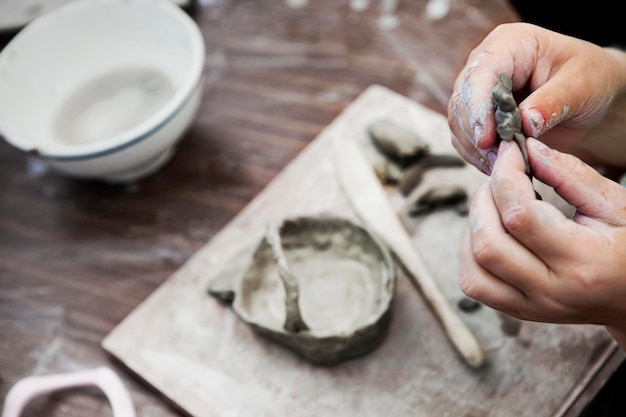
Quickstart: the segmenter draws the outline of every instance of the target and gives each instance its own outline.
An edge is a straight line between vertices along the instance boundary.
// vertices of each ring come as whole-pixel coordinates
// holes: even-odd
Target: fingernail
[[[543,116],[539,111],[535,109],[531,109],[526,112],[526,116],[530,122],[531,128],[531,136],[535,137],[540,136],[543,132],[545,128],[545,120]]]
[[[483,173],[487,175],[490,175],[491,171],[488,160],[487,159],[485,154],[480,152],[478,152],[475,156],[473,160],[473,164]]]
[[[527,141],[528,145],[535,149],[539,155],[546,157],[551,157],[554,151],[554,150],[550,148],[542,142],[534,138],[528,138]]]
[[[481,172],[482,172],[488,176],[490,176],[492,172],[492,165],[481,165]]]

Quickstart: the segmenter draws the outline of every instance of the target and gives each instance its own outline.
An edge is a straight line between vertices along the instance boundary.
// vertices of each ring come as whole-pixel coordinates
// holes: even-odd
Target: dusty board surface
[[[509,415],[535,417],[562,416],[617,347],[602,327],[556,325],[524,322],[517,336],[508,336],[501,330],[501,317],[487,307],[471,314],[459,312],[488,351],[488,366],[478,371],[466,367],[450,345],[431,312],[406,277],[400,274],[389,334],[382,345],[366,356],[330,368],[313,366],[283,348],[259,337],[228,308],[205,293],[210,281],[226,267],[229,259],[259,237],[268,222],[275,222],[287,216],[327,212],[355,219],[335,176],[331,153],[333,140],[356,140],[367,146],[366,126],[382,116],[413,127],[429,141],[432,152],[452,152],[446,118],[381,86],[371,86],[330,125],[228,225],[191,258],[102,341],[103,347],[175,404],[194,416],[238,416],[411,415],[498,416]],[[463,296],[458,288],[458,242],[467,220],[450,210],[435,213],[416,220],[405,216],[402,196],[390,188],[389,198],[452,304]],[[470,166],[463,168],[432,170],[425,177],[421,188],[437,182],[464,185],[471,194],[486,178]]]

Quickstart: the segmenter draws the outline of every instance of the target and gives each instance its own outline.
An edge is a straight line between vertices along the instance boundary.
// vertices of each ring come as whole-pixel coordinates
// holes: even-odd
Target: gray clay
[[[248,266],[242,271],[232,271],[232,288],[219,287],[222,291],[229,290],[234,294],[233,309],[241,319],[263,336],[290,349],[311,362],[322,365],[332,365],[349,358],[365,354],[375,348],[383,339],[390,321],[396,281],[396,271],[387,247],[366,229],[347,220],[330,216],[305,216],[285,220],[278,226],[270,227],[257,246],[250,260],[239,264]],[[217,291],[208,292],[222,300]]]
[[[373,144],[386,157],[404,166],[409,164],[423,155],[428,152],[429,146],[417,133],[410,129],[397,123],[387,119],[381,119],[370,124],[368,128],[368,132]]]
[[[482,305],[482,304],[475,300],[467,297],[462,297],[457,303],[458,308],[462,311],[466,313],[472,313],[479,310]]]
[[[521,150],[525,164],[525,171],[532,183],[532,175],[526,147],[526,138],[522,130],[521,116],[512,92],[512,79],[505,73],[500,73],[498,77],[498,82],[492,91],[492,96],[494,100],[496,107],[495,113],[496,129],[500,138],[506,141],[514,140]],[[535,191],[536,198],[541,199],[541,196]]]
[[[373,168],[377,176],[382,183],[386,184],[395,185],[399,183],[403,175],[403,170],[401,166],[395,162],[389,159],[383,159],[375,161]]]
[[[388,119],[381,119],[369,124],[368,132],[372,142],[377,150],[386,158],[373,166],[378,177],[383,183],[397,185],[402,195],[408,196],[419,184],[425,171],[432,168],[443,167],[462,167],[466,164],[459,156],[450,154],[431,154],[428,144],[418,135],[408,128]]]
[[[442,185],[432,187],[416,196],[414,200],[409,203],[409,216],[416,216],[423,215],[439,209],[451,207],[458,213],[463,215],[467,214],[467,209],[468,195],[466,191],[463,187],[456,185]]]
[[[510,337],[514,337],[518,335],[521,329],[522,325],[522,321],[504,313],[499,313],[500,323],[500,328],[503,334]]]
[[[405,168],[398,184],[399,190],[404,197],[409,196],[411,193],[420,183],[424,174],[428,169],[446,167],[462,167],[466,164],[460,157],[450,154],[427,154]]]
[[[298,278],[291,271],[284,252],[279,231],[276,227],[269,227],[266,236],[266,242],[270,245],[278,273],[284,285],[286,318],[283,327],[288,333],[297,333],[302,331],[309,330],[309,328],[302,318],[299,306],[299,287]]]
[[[213,296],[222,302],[229,304],[233,302],[235,297],[234,289],[237,281],[243,273],[249,266],[256,247],[252,242],[241,250],[226,263],[225,268],[221,271],[212,279],[208,288],[208,294]]]
[[[530,168],[525,143],[525,136],[522,131],[521,117],[514,97],[512,93],[512,80],[507,74],[501,73],[498,77],[498,82],[491,92],[496,105],[495,118],[497,131],[501,139],[506,141],[515,140],[523,154],[526,167],[526,173],[530,175]]]

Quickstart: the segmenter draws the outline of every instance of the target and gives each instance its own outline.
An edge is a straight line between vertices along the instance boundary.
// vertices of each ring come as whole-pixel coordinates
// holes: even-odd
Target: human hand
[[[626,226],[626,190],[617,183],[605,178],[576,157],[551,149],[536,139],[528,138],[527,145],[530,163],[536,178],[554,189],[565,200],[576,208],[574,216],[570,219],[549,203],[535,199],[532,185],[524,171],[525,166],[520,150],[514,142],[501,142],[491,177],[472,197],[468,231],[464,235],[461,248],[461,288],[466,295],[496,309],[522,320],[562,323],[604,324],[622,348],[626,350]]]
[[[466,65],[457,77],[448,107],[448,121],[453,134],[452,143],[462,157],[485,173],[490,173],[497,154],[494,106],[491,93],[501,71],[511,76],[522,120],[522,128],[526,135],[538,138],[553,148],[576,155],[591,164],[599,164],[614,167],[626,167],[626,146],[621,138],[626,134],[626,53],[610,48],[602,48],[594,44],[525,23],[511,23],[498,26],[470,53]]]

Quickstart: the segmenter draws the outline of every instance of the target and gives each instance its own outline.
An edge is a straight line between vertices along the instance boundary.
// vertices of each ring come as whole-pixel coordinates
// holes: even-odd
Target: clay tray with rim
[[[284,219],[279,225],[268,225],[264,236],[251,250],[245,249],[228,262],[228,267],[209,284],[208,293],[231,305],[238,316],[260,334],[288,348],[306,360],[319,365],[335,365],[345,360],[366,354],[381,343],[389,326],[395,289],[396,271],[389,249],[372,231],[351,221],[338,217],[321,214],[314,216],[301,216]]]
[[[453,152],[446,117],[385,88],[373,85],[354,101],[237,216],[104,338],[101,345],[115,358],[185,412],[197,416],[311,417],[339,415],[379,416],[383,415],[464,416],[497,417],[501,416],[538,417],[577,416],[623,359],[623,355],[603,327],[586,325],[561,325],[527,322],[519,323],[514,333],[499,314],[485,306],[471,313],[458,312],[486,349],[488,365],[478,370],[469,368],[457,355],[431,311],[402,271],[398,273],[390,323],[381,344],[365,354],[330,366],[319,366],[257,332],[228,307],[206,293],[208,287],[231,266],[233,257],[250,245],[262,240],[267,224],[278,224],[286,218],[326,213],[358,222],[335,176],[332,154],[333,140],[355,140],[371,155],[366,129],[373,120],[385,117],[416,128],[434,152]],[[389,199],[437,282],[453,306],[463,297],[458,285],[458,242],[468,219],[449,209],[417,218],[406,216],[404,199],[397,190],[387,187]],[[451,183],[461,185],[471,194],[486,178],[475,169],[468,166],[454,169],[434,169],[425,174],[420,187]],[[545,200],[550,193],[538,187]]]

